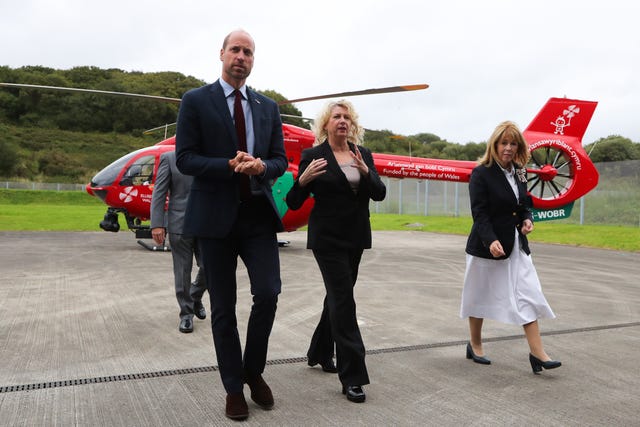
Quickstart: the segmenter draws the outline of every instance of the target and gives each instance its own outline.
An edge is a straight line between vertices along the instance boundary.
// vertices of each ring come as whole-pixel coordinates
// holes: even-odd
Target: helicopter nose
[[[96,185],[96,184],[93,180],[92,182],[86,185],[85,189],[89,195],[93,196],[98,198],[104,202],[106,202],[107,190],[102,187]]]

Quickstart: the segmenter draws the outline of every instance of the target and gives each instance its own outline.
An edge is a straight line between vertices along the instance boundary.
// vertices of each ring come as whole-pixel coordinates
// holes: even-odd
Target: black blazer
[[[194,176],[185,216],[185,234],[201,237],[220,238],[226,236],[235,222],[239,204],[239,176],[228,169],[228,160],[235,157],[238,146],[237,136],[231,115],[221,84],[217,81],[212,84],[188,91],[182,98],[177,124],[176,143],[177,166],[182,173]],[[273,207],[274,222],[279,232],[284,229],[271,192],[271,181],[282,175],[288,166],[283,143],[282,124],[277,104],[272,100],[247,88],[247,95],[252,113],[255,138],[254,157],[260,157],[266,164],[265,176],[255,177],[261,190]]]
[[[520,232],[521,223],[526,219],[534,220],[530,209],[532,205],[531,198],[527,192],[526,183],[521,182],[516,175],[516,181],[520,197],[516,200],[514,193],[504,173],[495,161],[492,166],[479,165],[473,169],[469,184],[469,191],[473,221],[473,225],[467,241],[466,250],[468,254],[483,258],[494,259],[489,250],[490,243],[499,239],[506,255],[500,258],[507,258],[513,249],[515,238],[515,233],[514,229],[518,231],[521,246],[525,253],[530,254],[527,237]]]
[[[299,209],[312,192],[315,202],[309,218],[307,248],[311,249],[330,250],[337,247],[344,248],[371,248],[371,231],[369,217],[369,200],[382,201],[386,194],[386,189],[375,168],[370,150],[350,143],[348,148],[353,152],[358,149],[369,169],[369,175],[361,178],[357,193],[353,192],[345,175],[340,168],[328,142],[326,141],[320,145],[307,149],[302,152],[298,176],[299,177],[313,159],[322,158],[327,160],[326,172],[312,181],[306,187],[301,187],[298,178],[285,198],[288,206],[292,210]]]

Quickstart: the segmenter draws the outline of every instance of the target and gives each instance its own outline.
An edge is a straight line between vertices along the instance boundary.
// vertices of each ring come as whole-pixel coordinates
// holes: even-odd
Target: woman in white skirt
[[[537,320],[541,318],[555,318],[554,314],[543,295],[538,277],[530,256],[530,251],[526,235],[533,230],[531,199],[527,192],[525,166],[530,156],[524,137],[515,123],[507,121],[497,126],[487,143],[486,152],[472,172],[469,187],[473,224],[466,246],[466,268],[460,313],[461,317],[469,319],[470,339],[466,349],[466,357],[477,363],[489,365],[491,361],[484,356],[481,333],[484,317],[505,323],[523,325],[530,350],[529,359],[533,371],[536,375],[543,369],[552,369],[561,366],[561,362],[552,360],[544,350]]]

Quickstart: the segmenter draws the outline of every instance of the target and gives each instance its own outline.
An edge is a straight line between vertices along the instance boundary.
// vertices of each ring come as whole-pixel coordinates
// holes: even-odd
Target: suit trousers
[[[324,361],[333,354],[333,343],[335,339],[337,369],[340,380],[344,386],[369,384],[369,379],[365,361],[365,349],[357,321],[356,312],[356,307],[353,290],[357,279],[359,265],[364,249],[345,249],[335,248],[330,250],[320,250],[314,249],[313,253],[322,275],[326,291],[326,295],[321,319],[312,338],[308,354],[310,360]]]
[[[275,214],[266,197],[253,196],[250,200],[241,204],[238,216],[230,233],[225,238],[198,238],[202,263],[204,268],[211,306],[211,319],[213,339],[221,378],[227,393],[236,393],[242,391],[245,378],[262,374],[266,363],[269,337],[275,317],[278,297],[281,286],[278,245],[276,231]],[[236,269],[239,256],[247,268],[253,300],[247,328],[245,349],[243,354],[238,333],[236,312],[237,290]]]
[[[323,303],[323,310],[318,324],[313,334],[307,354],[308,360],[314,364],[328,361],[334,357],[335,343],[331,329],[327,297],[325,296]],[[353,287],[356,283],[362,251],[355,251],[354,255],[350,259],[350,271]]]
[[[175,288],[176,297],[180,308],[180,319],[192,319],[194,315],[194,305],[191,293],[191,276],[193,264],[194,242],[193,238],[188,238],[181,234],[169,233],[169,241],[171,249],[173,264]]]
[[[204,272],[204,269],[200,260],[200,252],[199,247],[196,240],[194,249],[194,253],[198,269],[196,276],[191,285],[190,292],[191,297],[194,302],[194,307],[201,302],[204,293],[207,289]]]

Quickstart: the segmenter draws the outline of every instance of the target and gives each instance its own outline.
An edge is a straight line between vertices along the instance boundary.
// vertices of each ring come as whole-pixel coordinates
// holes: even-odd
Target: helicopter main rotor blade
[[[73,92],[91,93],[98,94],[129,97],[134,98],[139,98],[179,104],[182,99],[159,96],[138,94],[121,92],[108,91],[89,89],[74,88],[51,86],[37,85],[27,84],[5,83],[0,82],[0,86],[5,87],[9,87],[31,89],[55,90]]]
[[[177,122],[172,122],[174,123],[167,124],[150,129],[146,130],[141,133],[146,134],[150,134],[158,130],[160,130],[164,129],[165,131],[170,127],[176,126],[177,124]]]
[[[121,92],[76,88],[52,86],[26,84],[8,83],[0,82],[0,87],[8,87],[29,89],[52,90],[110,95],[152,100],[179,104],[182,99],[168,97]],[[331,94],[288,100],[279,101],[277,105],[285,105],[299,102],[339,97],[389,93],[420,90],[428,88],[429,84],[417,84],[413,85],[395,86],[389,87],[368,89],[364,90],[343,92]]]
[[[300,116],[288,114],[285,114],[281,113],[280,116],[282,117],[298,119],[305,121],[313,122],[314,120],[315,119]]]
[[[283,105],[306,101],[315,100],[338,97],[342,97],[362,95],[389,93],[396,92],[420,90],[428,88],[429,84],[416,84],[414,85],[394,86],[390,87],[369,89],[357,91],[344,92],[332,94],[309,97],[290,100],[286,100],[278,102],[278,105]]]

